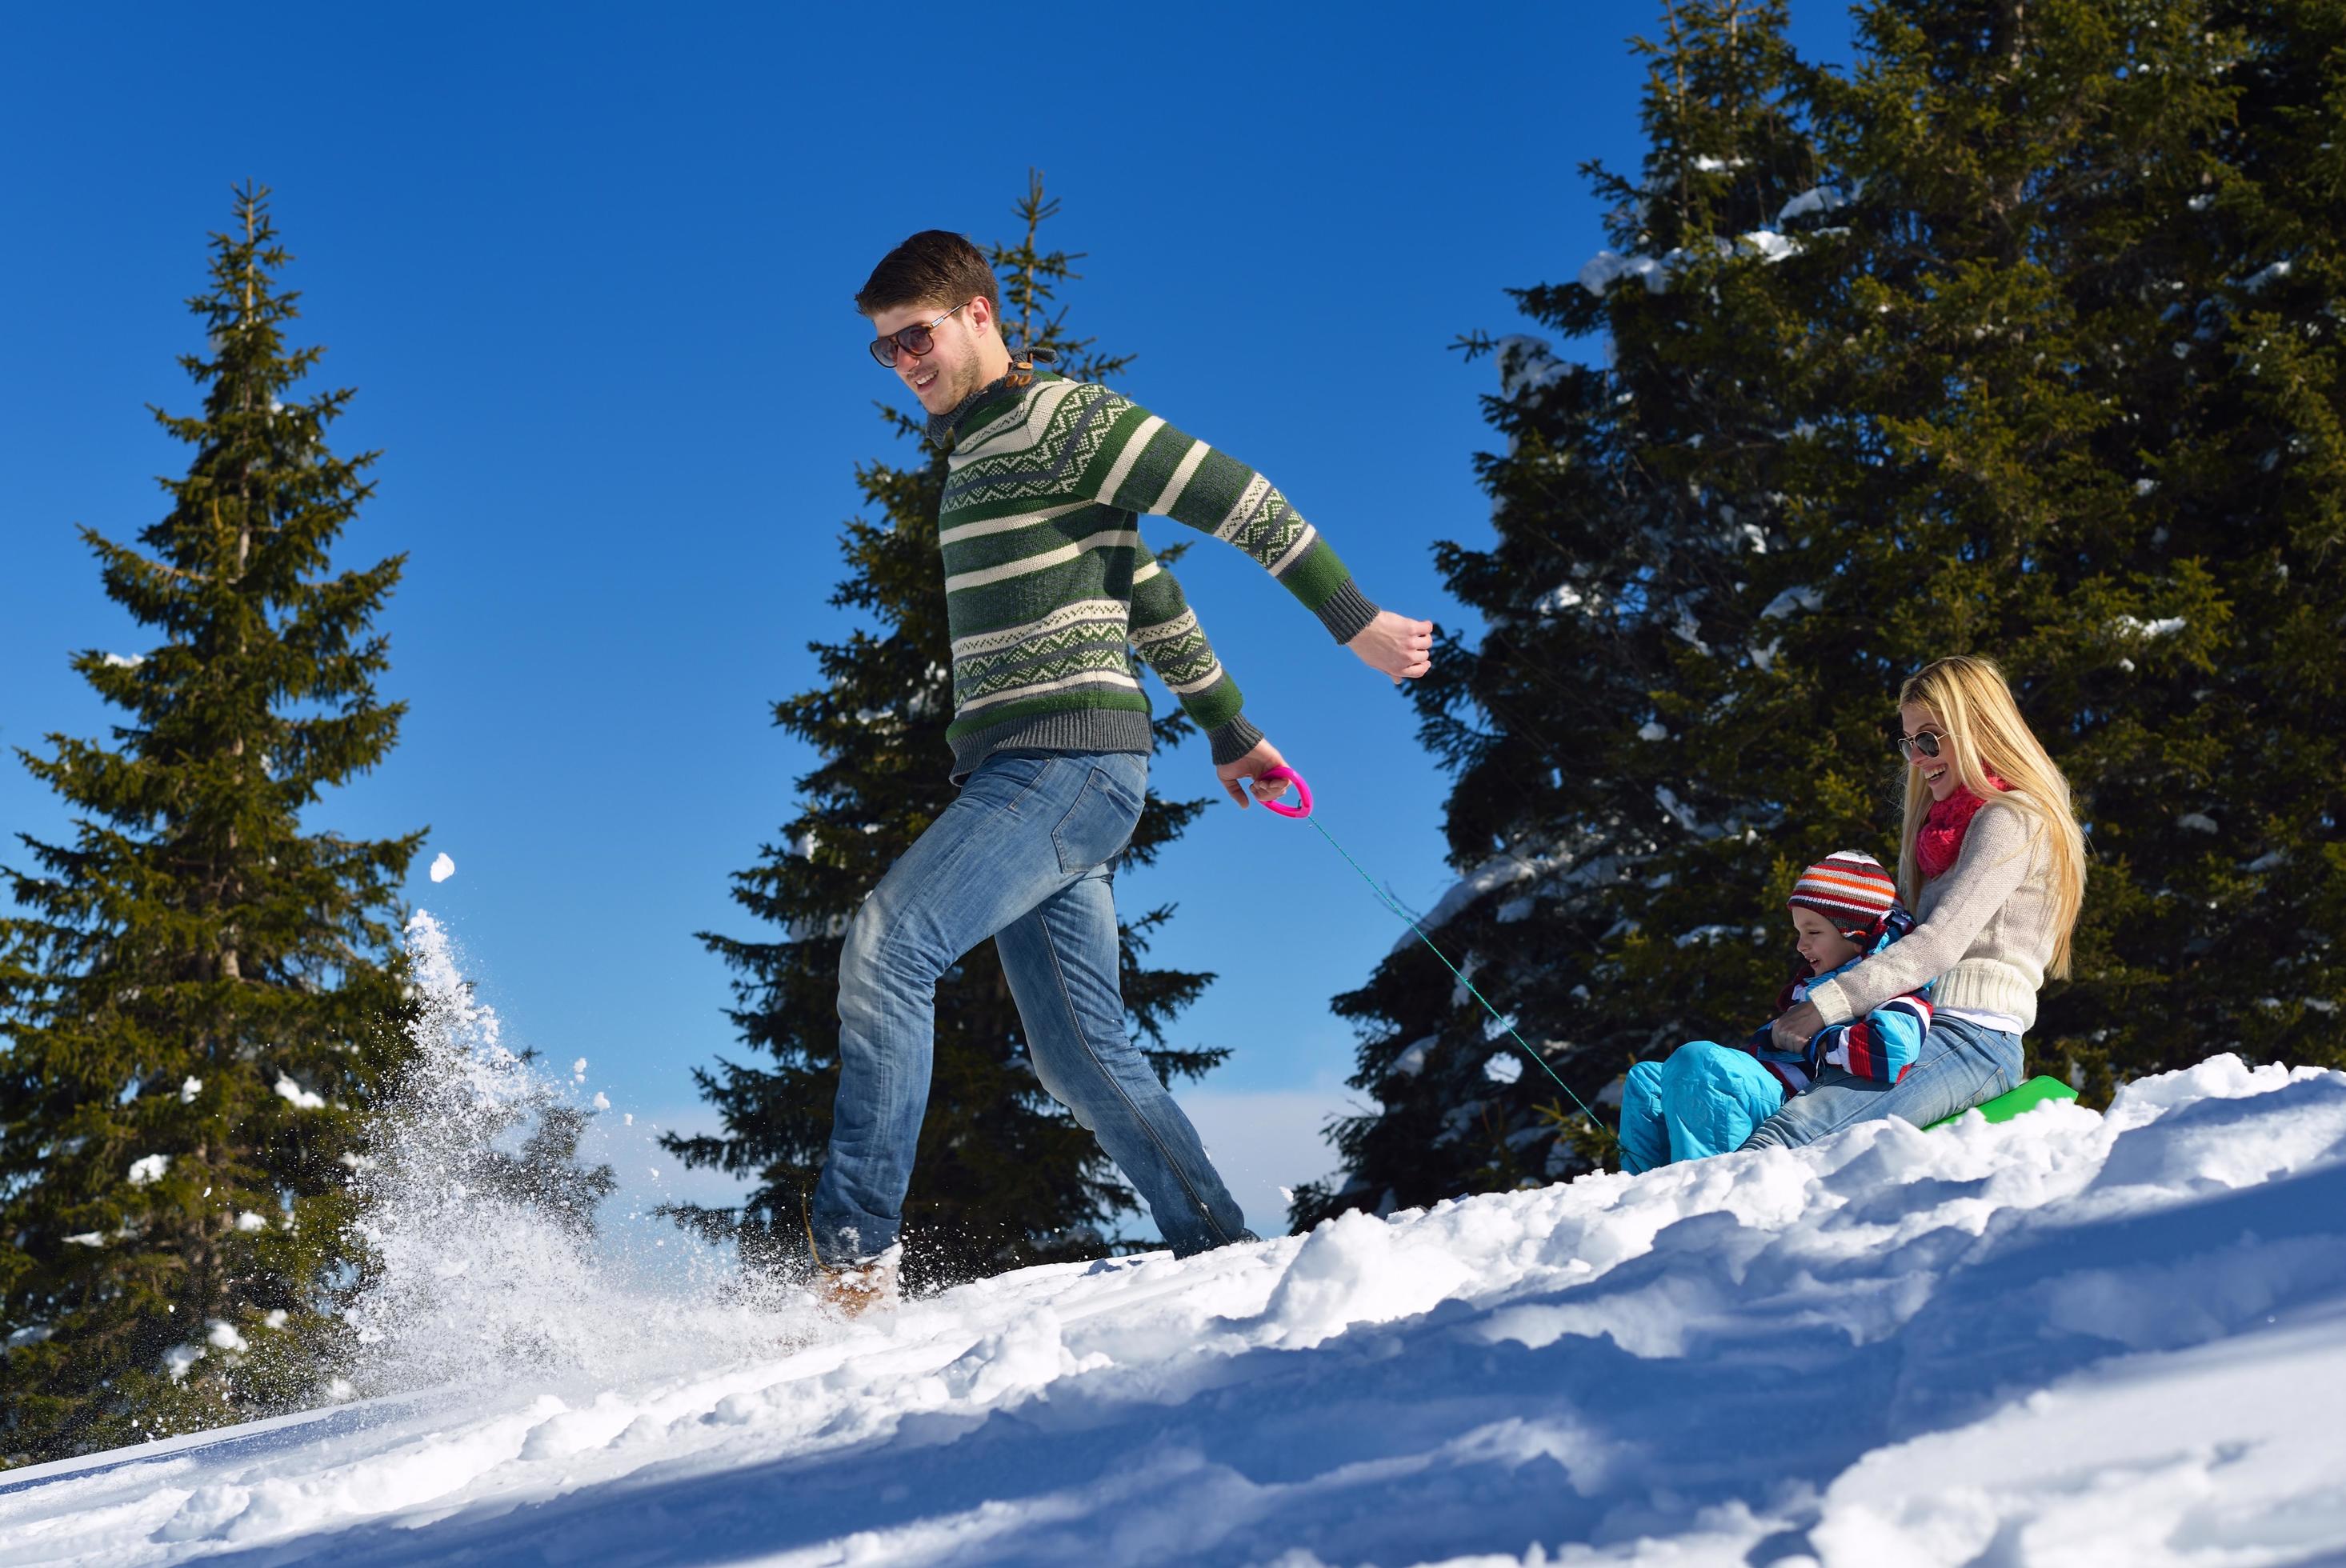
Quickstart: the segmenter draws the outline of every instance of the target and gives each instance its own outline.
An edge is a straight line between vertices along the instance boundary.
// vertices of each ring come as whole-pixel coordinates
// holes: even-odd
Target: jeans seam
[[[1114,851],[1100,860],[1078,868],[1070,868],[1061,837],[1067,825],[1101,784],[1107,770],[1094,763],[1067,810],[1051,830],[1052,848],[1062,874],[1080,877],[1099,866],[1110,864],[1122,851],[1137,828],[1138,813]],[[1100,787],[1096,791],[1107,804],[1120,810],[1122,807],[1107,788]]]
[[[1060,759],[1054,757],[1044,759],[1033,778],[1025,782],[1018,793],[999,809],[1015,816],[1020,807],[1041,787],[1044,780],[1057,764]],[[1056,828],[1054,837],[1056,850]]]
[[[1037,921],[1045,950],[1051,963],[1054,983],[1077,1040],[1098,1073],[1109,1084],[1176,1178],[1210,1229],[1225,1244],[1236,1239],[1225,1231],[1147,1116],[1142,1115],[1121,1082],[1101,1064],[1075,1008],[1046,914]]]
[[[1063,836],[1068,824],[1083,807],[1092,789],[1100,769],[1095,765],[1087,769],[1084,780],[1065,811],[1051,830],[1051,843],[1055,860],[1063,875],[1080,875],[1080,871],[1068,866],[1068,855],[1063,841]]]

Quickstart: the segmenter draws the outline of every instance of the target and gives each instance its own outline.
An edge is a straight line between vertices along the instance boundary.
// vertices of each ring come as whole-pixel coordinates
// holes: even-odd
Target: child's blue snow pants
[[[1698,1158],[1735,1150],[1786,1103],[1784,1085],[1751,1054],[1707,1040],[1681,1044],[1664,1063],[1642,1062],[1631,1066],[1625,1086],[1620,1124],[1623,1171],[1633,1175],[1676,1161]]]

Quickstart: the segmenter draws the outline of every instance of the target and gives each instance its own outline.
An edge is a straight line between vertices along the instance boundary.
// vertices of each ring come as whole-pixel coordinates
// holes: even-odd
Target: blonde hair
[[[2081,908],[2086,877],[2086,843],[2075,815],[2067,780],[2030,730],[1998,666],[1985,657],[1959,655],[1934,660],[1908,679],[1900,692],[1900,704],[1926,708],[1948,737],[1945,748],[1963,787],[1989,805],[2014,809],[2032,820],[2032,845],[2040,839],[2050,854],[2048,901],[2056,935],[2047,973],[2064,979],[2070,973],[2073,932]],[[1899,883],[1911,907],[1919,898],[1921,873],[1916,841],[1932,800],[1919,766],[1910,762],[1906,769]],[[2006,795],[1988,780],[1991,772],[2015,793]]]

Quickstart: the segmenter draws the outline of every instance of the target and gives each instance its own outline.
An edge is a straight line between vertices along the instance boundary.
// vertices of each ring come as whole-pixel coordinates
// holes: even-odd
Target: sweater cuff
[[[1315,611],[1323,625],[1339,643],[1348,643],[1372,624],[1380,612],[1379,608],[1362,595],[1353,580],[1348,577]]]
[[[1265,738],[1261,731],[1241,714],[1208,731],[1212,760],[1217,766],[1237,761],[1245,756]]]
[[[1854,1010],[1837,980],[1829,980],[1808,990],[1807,1000],[1817,1007],[1828,1026],[1846,1023],[1855,1016]]]

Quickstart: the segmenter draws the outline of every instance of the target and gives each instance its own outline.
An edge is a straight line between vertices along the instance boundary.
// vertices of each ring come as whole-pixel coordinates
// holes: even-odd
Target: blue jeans
[[[882,879],[854,918],[842,950],[839,999],[842,1070],[828,1157],[811,1203],[817,1256],[827,1266],[854,1265],[895,1243],[931,1083],[935,984],[945,970],[988,936],[994,938],[1040,1084],[1092,1132],[1142,1196],[1166,1241],[1180,1255],[1253,1237],[1192,1126],[1127,1034],[1119,982],[1119,938],[1107,864],[1126,845],[1143,809],[1148,759],[1138,754],[1001,752],[981,761],[957,797]]]
[[[1829,1067],[1810,1088],[1798,1095],[1752,1133],[1742,1147],[1792,1146],[1809,1143],[1859,1122],[1893,1115],[1923,1128],[2013,1089],[2022,1081],[2024,1054],[2020,1036],[1943,1014],[1934,1019],[1918,1058],[1895,1084],[1884,1085]]]
[[[1783,1084],[1749,1052],[1705,1040],[1680,1044],[1665,1062],[1640,1062],[1630,1067],[1624,1088],[1619,1130],[1623,1172],[1636,1175],[1673,1162],[1706,1157],[1740,1148],[1748,1136],[1786,1103]]]

